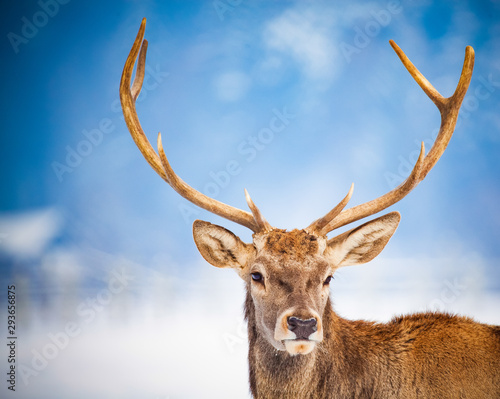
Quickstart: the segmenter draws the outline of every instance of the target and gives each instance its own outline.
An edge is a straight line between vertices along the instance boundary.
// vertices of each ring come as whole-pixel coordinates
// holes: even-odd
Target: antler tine
[[[245,188],[245,195],[247,203],[252,212],[254,219],[256,223],[259,227],[259,231],[262,232],[266,232],[272,230],[272,227],[263,216],[260,211],[254,203],[249,194],[247,190]]]
[[[139,95],[142,88],[143,83],[145,74],[146,58],[147,51],[148,45],[148,40],[143,40],[140,50],[137,65],[137,70],[132,84],[131,91],[132,98],[135,103]]]
[[[140,93],[144,79],[147,42],[144,38],[146,20],[144,17],[138,33],[125,64],[120,84],[120,96],[125,122],[138,148],[151,166],[170,186],[182,196],[194,204],[204,209],[248,228],[255,232],[259,232],[264,227],[258,224],[252,214],[242,210],[225,204],[209,197],[194,189],[177,176],[171,167],[164,152],[160,133],[158,137],[158,146],[159,156],[153,149],[142,128],[136,111],[135,102]],[[131,83],[134,66],[139,56],[136,74],[132,86]]]
[[[409,59],[399,46],[392,40],[388,41],[394,50],[407,70],[417,83],[427,95],[435,104],[440,110],[446,101],[446,100],[432,85],[425,77],[415,66]]]
[[[460,108],[470,83],[474,65],[474,49],[470,46],[466,46],[464,62],[460,78],[455,91],[451,97],[446,98],[441,95],[418,70],[394,41],[390,40],[391,45],[399,57],[406,68],[414,79],[420,86],[427,95],[435,104],[439,110],[441,115],[441,124],[439,132],[434,144],[426,157],[420,180],[423,180],[439,159],[444,152],[449,142],[454,131]]]
[[[411,75],[431,100],[435,103],[441,114],[441,126],[435,142],[428,154],[424,158],[425,152],[424,144],[422,144],[420,155],[410,175],[405,182],[393,190],[378,198],[363,204],[344,210],[319,231],[324,235],[335,229],[379,212],[398,202],[403,198],[421,181],[425,178],[444,152],[454,131],[458,116],[459,110],[470,83],[474,64],[474,51],[471,46],[466,46],[465,58],[460,78],[456,89],[453,95],[447,98],[443,97],[418,70],[399,47],[391,40],[391,45]]]
[[[140,28],[125,64],[122,75],[120,85],[120,98],[125,121],[134,141],[147,161],[151,166],[164,180],[168,182],[167,178],[158,156],[150,144],[140,124],[135,107],[135,101],[140,92],[144,78],[145,64],[147,45],[147,41],[143,40],[145,31],[146,20],[145,17],[142,21]],[[131,89],[131,83],[134,66],[140,50],[140,55],[135,78]]]
[[[307,231],[312,234],[323,235],[322,231],[328,224],[331,221],[337,216],[338,216],[348,203],[353,193],[354,187],[354,183],[352,183],[349,191],[342,201],[323,217],[314,221],[311,225],[306,228],[306,232]]]

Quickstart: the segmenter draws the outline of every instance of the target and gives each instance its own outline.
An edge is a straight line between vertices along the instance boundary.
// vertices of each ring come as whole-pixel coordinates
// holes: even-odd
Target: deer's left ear
[[[198,249],[205,260],[214,266],[221,268],[233,268],[241,275],[248,262],[249,258],[253,255],[255,250],[253,245],[244,243],[234,234],[230,231],[220,226],[216,225],[200,220],[196,220],[193,225],[193,232],[194,240]]]
[[[384,248],[394,233],[400,221],[400,216],[399,212],[392,212],[388,214],[373,220],[329,240],[326,254],[332,263],[333,266],[338,267],[361,264],[368,262],[376,257]]]

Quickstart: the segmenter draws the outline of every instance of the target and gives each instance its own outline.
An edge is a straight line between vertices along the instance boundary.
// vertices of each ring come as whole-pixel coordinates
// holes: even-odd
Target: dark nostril
[[[305,320],[300,319],[296,317],[288,317],[287,319],[288,329],[296,334],[297,339],[307,339],[313,333],[317,331],[317,322],[316,318],[312,318]]]
[[[287,321],[288,327],[289,330],[293,331],[298,325],[298,319],[295,317],[288,317]]]

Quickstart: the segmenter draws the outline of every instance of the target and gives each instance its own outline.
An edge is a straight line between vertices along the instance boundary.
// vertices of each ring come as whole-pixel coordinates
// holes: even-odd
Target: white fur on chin
[[[309,340],[284,340],[286,350],[289,354],[294,356],[299,354],[304,355],[309,354],[315,348],[316,342]]]

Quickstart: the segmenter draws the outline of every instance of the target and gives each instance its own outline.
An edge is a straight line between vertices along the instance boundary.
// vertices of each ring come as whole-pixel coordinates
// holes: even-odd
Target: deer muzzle
[[[323,335],[321,319],[317,313],[308,309],[305,313],[292,309],[282,313],[278,318],[275,329],[274,339],[283,343],[287,352],[292,355],[302,354],[304,355],[310,353],[315,347],[317,343],[322,341]]]

